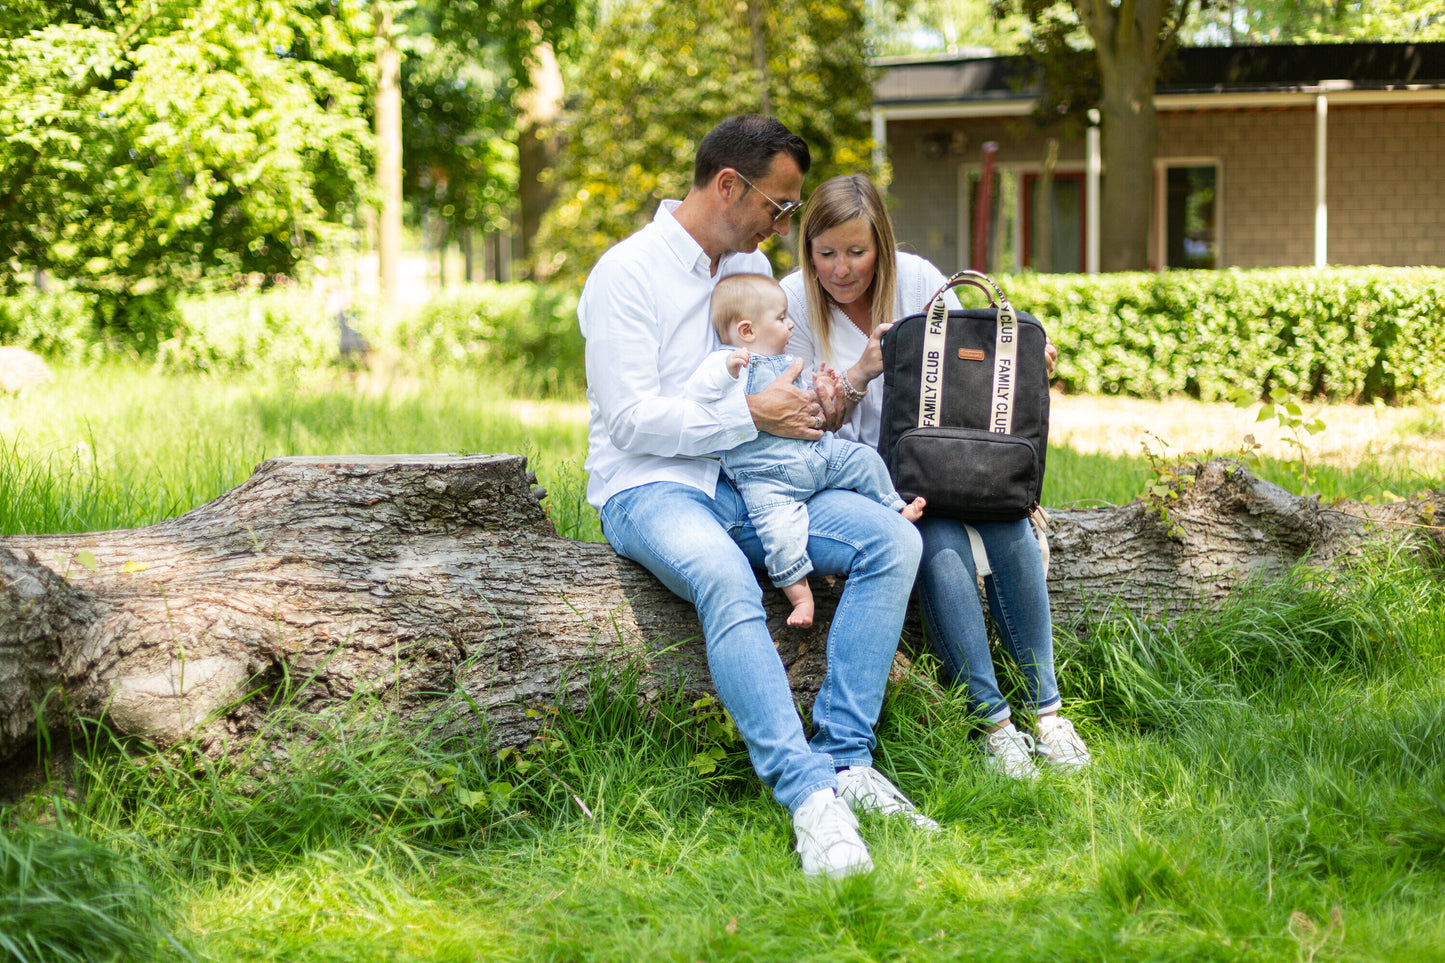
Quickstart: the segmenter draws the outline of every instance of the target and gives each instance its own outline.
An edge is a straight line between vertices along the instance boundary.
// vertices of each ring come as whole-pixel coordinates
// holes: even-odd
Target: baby
[[[906,503],[893,486],[881,457],[869,446],[839,439],[829,431],[818,441],[784,438],[760,432],[755,439],[721,453],[721,462],[736,483],[766,554],[768,575],[793,606],[788,625],[811,626],[815,607],[806,577],[813,567],[807,553],[809,521],[805,501],[817,492],[829,488],[851,489],[903,514],[909,521],[918,521],[926,504],[922,497]],[[744,367],[747,371],[746,393],[753,394],[766,388],[788,369],[795,359],[785,351],[794,325],[788,316],[786,296],[774,278],[756,274],[729,275],[718,282],[711,297],[711,322],[721,342],[732,347],[713,352],[689,381],[688,395],[702,401],[714,401],[737,387]],[[796,383],[808,388],[801,375]]]

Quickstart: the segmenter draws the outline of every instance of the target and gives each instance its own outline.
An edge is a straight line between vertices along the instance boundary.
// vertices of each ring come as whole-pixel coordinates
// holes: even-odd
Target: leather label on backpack
[[[986,352],[982,349],[975,349],[961,348],[957,350],[959,360],[974,361],[982,361],[986,360]]]

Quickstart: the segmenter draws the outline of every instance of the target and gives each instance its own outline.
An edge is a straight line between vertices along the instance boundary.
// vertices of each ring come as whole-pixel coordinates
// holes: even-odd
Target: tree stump
[[[695,610],[608,546],[557,537],[520,456],[305,456],[267,460],[246,483],[183,516],[141,529],[0,539],[0,760],[32,745],[40,729],[63,734],[79,719],[104,719],[113,729],[167,745],[190,738],[210,753],[251,738],[280,701],[304,713],[338,713],[358,698],[375,700],[417,726],[484,729],[493,747],[522,744],[543,725],[533,708],[556,704],[577,709],[596,679],[637,671],[644,700],[672,691],[711,692]],[[1378,542],[1413,540],[1434,553],[1443,550],[1440,491],[1391,505],[1328,505],[1290,495],[1229,461],[1202,463],[1170,509],[1170,526],[1143,500],[1119,508],[1054,512],[1049,583],[1056,621],[1085,631],[1096,606],[1106,603],[1158,614],[1217,603],[1247,579],[1278,577],[1302,558],[1325,564]],[[822,680],[827,622],[840,590],[837,580],[818,579],[818,620],[808,630],[786,627],[787,604],[776,590],[764,590],[771,629],[805,712]]]

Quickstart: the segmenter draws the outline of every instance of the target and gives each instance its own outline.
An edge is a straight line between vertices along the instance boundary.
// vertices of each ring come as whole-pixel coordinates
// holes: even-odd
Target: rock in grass
[[[0,346],[0,390],[7,394],[19,394],[27,388],[52,384],[54,377],[48,366],[40,356],[26,349],[13,346]]]

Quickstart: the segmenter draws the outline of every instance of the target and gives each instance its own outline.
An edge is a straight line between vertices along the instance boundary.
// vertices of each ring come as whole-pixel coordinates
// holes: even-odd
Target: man
[[[709,298],[719,278],[736,273],[772,273],[759,245],[775,234],[787,235],[811,158],[806,144],[775,119],[750,114],[725,120],[705,136],[696,152],[693,187],[682,201],[663,201],[652,223],[604,253],[587,279],[577,312],[584,337],[590,411],[587,499],[601,514],[604,533],[617,552],[642,564],[674,592],[697,606],[714,687],[739,728],[759,777],[792,814],[804,873],[838,877],[872,869],[850,808],[903,815],[926,828],[937,828],[871,766],[873,732],[921,550],[917,530],[897,513],[851,491],[825,491],[810,500],[809,554],[818,573],[848,575],[830,630],[828,668],[814,706],[815,736],[806,741],[784,668],[768,632],[754,567],[763,565],[764,552],[741,499],[714,454],[755,437],[757,432],[813,440],[821,437],[824,413],[816,395],[792,386],[802,360],[763,392],[702,405],[685,397],[685,383],[717,343],[709,319]]]

